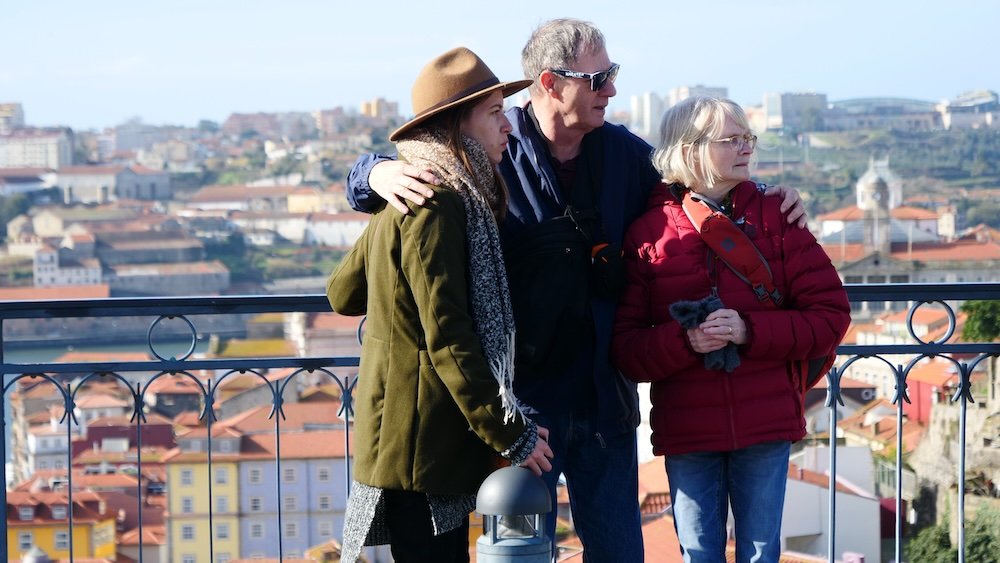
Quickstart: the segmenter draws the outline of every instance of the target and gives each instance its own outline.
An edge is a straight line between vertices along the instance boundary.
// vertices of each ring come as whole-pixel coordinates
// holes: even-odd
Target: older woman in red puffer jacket
[[[851,322],[849,304],[840,279],[826,254],[807,230],[787,223],[779,211],[777,198],[767,198],[749,178],[749,165],[757,140],[742,109],[731,101],[712,98],[690,98],[671,108],[663,118],[661,142],[653,160],[664,181],[651,195],[646,212],[629,229],[624,246],[629,282],[618,308],[612,352],[619,370],[635,382],[651,382],[653,446],[656,454],[665,455],[677,532],[685,562],[725,560],[727,507],[734,513],[738,561],[777,561],[780,553],[780,528],[790,445],[805,435],[802,392],[807,360],[830,355],[839,343]],[[685,212],[682,201],[686,192],[693,196],[687,205],[704,206],[745,233],[769,268],[781,303],[759,299],[753,288],[710,249],[696,225],[698,207]],[[671,316],[670,305],[683,301],[704,303],[709,296],[718,296],[722,304],[693,328],[684,328]],[[728,348],[734,361],[724,369],[709,369],[705,359]]]

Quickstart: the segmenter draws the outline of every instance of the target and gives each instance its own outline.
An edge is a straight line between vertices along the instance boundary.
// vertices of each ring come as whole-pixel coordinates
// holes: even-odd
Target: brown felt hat
[[[489,68],[475,53],[464,47],[457,47],[435,58],[422,69],[417,78],[412,89],[412,106],[415,116],[391,134],[389,140],[394,141],[431,117],[446,110],[499,89],[505,97],[525,88],[531,84],[532,80],[521,80],[509,82],[501,82]]]

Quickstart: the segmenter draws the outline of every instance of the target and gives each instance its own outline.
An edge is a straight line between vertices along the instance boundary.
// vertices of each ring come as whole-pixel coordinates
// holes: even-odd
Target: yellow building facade
[[[214,459],[210,469],[206,454],[178,453],[166,461],[168,490],[168,508],[167,523],[170,551],[169,560],[174,563],[210,562],[210,539],[216,562],[239,558],[238,481],[237,463]],[[211,525],[214,529],[209,529],[210,497],[211,502]],[[212,494],[208,494],[210,483]]]
[[[8,560],[18,560],[33,547],[38,547],[54,560],[69,559],[72,551],[73,558],[115,558],[115,520],[113,515],[108,514],[103,500],[98,494],[91,491],[76,491],[73,496],[73,532],[71,538],[68,514],[68,496],[63,492],[42,491],[30,492],[8,491],[7,530]]]

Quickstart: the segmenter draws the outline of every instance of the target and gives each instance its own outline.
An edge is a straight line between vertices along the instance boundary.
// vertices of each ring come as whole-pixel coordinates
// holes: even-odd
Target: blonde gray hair
[[[719,171],[711,158],[709,148],[712,141],[719,138],[729,117],[744,130],[750,130],[749,121],[743,109],[732,100],[708,97],[690,97],[668,109],[662,119],[660,131],[660,143],[653,156],[653,165],[666,183],[679,183],[688,187],[699,185],[712,189],[720,177]]]
[[[574,65],[581,55],[596,53],[605,47],[605,39],[601,31],[589,22],[570,18],[559,18],[542,23],[532,34],[522,51],[521,61],[525,78],[535,81],[531,88],[537,88],[539,75],[545,70],[557,68],[568,68]]]

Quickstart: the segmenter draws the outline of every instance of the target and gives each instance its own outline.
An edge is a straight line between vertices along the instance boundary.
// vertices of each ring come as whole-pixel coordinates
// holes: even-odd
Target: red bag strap
[[[754,243],[747,236],[714,202],[687,190],[684,194],[681,207],[704,241],[737,277],[750,285],[758,299],[763,302],[769,302],[776,306],[780,305],[783,297],[773,282],[773,276],[768,263]]]

